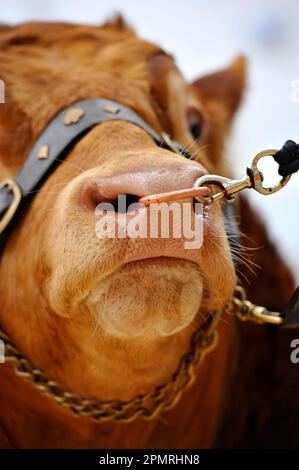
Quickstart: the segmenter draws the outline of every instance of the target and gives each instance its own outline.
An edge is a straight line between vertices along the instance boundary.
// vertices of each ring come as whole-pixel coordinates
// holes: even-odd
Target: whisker
[[[65,160],[57,158],[56,157],[56,161],[57,161],[64,164],[68,165],[73,168],[77,170],[77,171],[81,173],[87,170],[85,170],[85,169],[73,163],[68,161],[69,160]]]
[[[251,285],[251,283],[248,278],[240,269],[236,267],[235,269],[239,276],[241,276],[245,281],[247,285]]]

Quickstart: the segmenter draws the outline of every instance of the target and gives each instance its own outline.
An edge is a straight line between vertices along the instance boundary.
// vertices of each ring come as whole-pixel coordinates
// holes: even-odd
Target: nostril
[[[108,202],[113,206],[115,212],[121,213],[125,213],[129,212],[133,210],[132,205],[133,204],[138,203],[139,197],[135,195],[131,194],[126,194],[122,195],[118,195],[117,199],[115,199]]]
[[[140,195],[129,193],[122,191],[123,184],[113,184],[113,181],[104,179],[89,179],[84,181],[80,189],[79,197],[79,201],[82,206],[90,211],[94,212],[99,204],[104,203],[109,204],[105,210],[109,210],[120,213],[127,213],[134,209],[130,206],[138,202]]]
[[[98,205],[102,203],[109,204],[107,210],[109,210],[120,213],[125,213],[129,212],[134,209],[131,206],[131,205],[138,202],[139,196],[132,194],[117,194],[116,191],[107,191],[96,183],[88,182],[82,186],[80,193],[80,204],[87,209],[93,212],[95,211]]]

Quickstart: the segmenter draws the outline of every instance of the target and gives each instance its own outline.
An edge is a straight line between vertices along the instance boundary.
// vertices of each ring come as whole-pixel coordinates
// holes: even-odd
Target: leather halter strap
[[[53,118],[35,143],[28,157],[14,180],[5,180],[0,187],[0,221],[12,209],[9,220],[11,220],[19,205],[26,197],[36,190],[45,178],[67,154],[70,149],[84,134],[95,126],[106,121],[126,121],[135,124],[149,134],[159,146],[179,153],[188,158],[193,158],[179,144],[167,138],[167,135],[161,136],[157,133],[139,116],[129,108],[115,101],[104,99],[87,99],[73,104],[59,113]]]

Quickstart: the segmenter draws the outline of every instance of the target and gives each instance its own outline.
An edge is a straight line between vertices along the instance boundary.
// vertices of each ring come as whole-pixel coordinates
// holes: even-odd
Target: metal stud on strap
[[[16,182],[12,179],[4,179],[0,184],[0,191],[5,188],[12,194],[13,198],[9,206],[0,218],[0,235],[4,231],[12,219],[21,201],[22,197],[21,189]]]

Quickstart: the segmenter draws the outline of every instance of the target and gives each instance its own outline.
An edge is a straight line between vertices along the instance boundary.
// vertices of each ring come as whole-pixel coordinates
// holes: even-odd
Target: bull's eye
[[[199,139],[201,136],[203,128],[204,122],[204,120],[202,114],[197,108],[191,107],[187,110],[187,120],[189,128],[190,131],[194,139]]]

